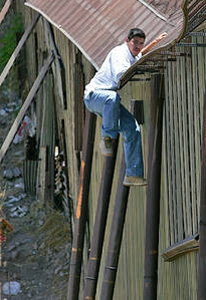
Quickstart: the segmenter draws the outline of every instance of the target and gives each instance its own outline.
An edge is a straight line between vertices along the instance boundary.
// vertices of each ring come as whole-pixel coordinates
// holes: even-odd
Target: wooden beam
[[[174,260],[179,256],[189,252],[196,251],[199,249],[199,234],[196,234],[183,240],[179,242],[174,244],[166,249],[162,254],[162,258],[163,257],[165,262],[170,262]]]
[[[7,0],[4,5],[0,13],[0,26],[3,21],[10,7],[13,0]]]
[[[0,86],[2,85],[5,79],[14,63],[20,52],[20,51],[24,45],[31,32],[38,20],[40,15],[38,13],[33,19],[31,23],[27,28],[19,42],[16,48],[10,58],[8,62],[5,67],[0,76]]]
[[[204,96],[204,101],[203,122],[203,131],[202,152],[201,177],[201,185],[200,206],[200,219],[199,232],[200,236],[199,245],[198,278],[198,295],[197,299],[200,300],[205,300],[206,298],[205,277],[206,279],[206,195],[206,142],[206,93]]]
[[[0,150],[0,162],[1,162],[9,147],[26,113],[40,86],[46,74],[50,67],[50,66],[54,59],[54,56],[52,52],[46,61],[34,83],[28,95],[19,112],[7,136]]]
[[[58,93],[61,101],[62,109],[66,109],[66,93],[65,76],[65,72],[63,62],[58,50],[57,45],[56,46],[54,35],[51,24],[45,19],[44,18],[45,30],[45,37],[48,48],[48,49],[52,49],[53,53],[54,51],[55,58],[55,62],[52,66],[53,73],[55,74],[56,78],[56,82],[58,90]]]
[[[158,75],[152,75],[151,80],[151,92],[150,115],[150,131],[149,135],[148,172],[148,187],[147,192],[146,215],[146,226],[145,249],[145,256],[144,279],[144,288],[143,299],[146,300],[157,300],[157,279],[158,257],[159,231],[159,220],[160,198],[161,169],[162,131],[163,107],[162,89],[163,83],[161,75],[157,74]]]

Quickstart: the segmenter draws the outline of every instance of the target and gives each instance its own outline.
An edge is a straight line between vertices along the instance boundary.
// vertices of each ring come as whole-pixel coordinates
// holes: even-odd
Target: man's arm
[[[141,50],[142,55],[144,55],[148,52],[157,44],[168,35],[165,31],[164,33],[160,34],[157,38],[150,43]]]

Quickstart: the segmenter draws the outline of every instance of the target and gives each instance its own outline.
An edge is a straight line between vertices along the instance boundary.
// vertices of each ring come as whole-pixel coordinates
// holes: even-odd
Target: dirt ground
[[[70,252],[69,226],[64,218],[63,214],[51,208],[46,211],[38,200],[28,195],[24,191],[22,172],[22,165],[24,157],[24,141],[11,145],[3,161],[0,165],[0,200],[1,216],[4,216],[14,228],[13,232],[8,235],[6,241],[1,245],[2,255],[0,271],[1,295],[0,299],[5,300],[66,300]],[[6,103],[0,103],[0,144],[1,146],[15,117],[15,111],[10,110]],[[16,168],[21,171],[18,176],[10,178],[5,177],[6,171]],[[15,284],[16,289],[13,288]]]

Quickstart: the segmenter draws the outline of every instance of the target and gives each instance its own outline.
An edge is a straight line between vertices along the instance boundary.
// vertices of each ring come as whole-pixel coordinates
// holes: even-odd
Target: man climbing
[[[98,72],[95,75],[85,89],[84,96],[84,101],[87,108],[92,112],[102,117],[103,121],[101,134],[102,138],[100,142],[100,149],[102,154],[106,156],[112,156],[112,150],[113,140],[117,138],[119,132],[121,133],[124,139],[124,148],[126,167],[126,173],[123,184],[127,186],[134,185],[146,185],[146,181],[143,176],[143,164],[141,140],[140,128],[137,122],[130,112],[120,103],[121,99],[117,92],[118,82],[124,73],[147,52],[168,34],[164,33],[159,36],[152,42],[145,47],[144,44],[146,36],[142,30],[137,28],[132,28],[129,32],[127,37],[125,43],[117,46],[110,51]]]

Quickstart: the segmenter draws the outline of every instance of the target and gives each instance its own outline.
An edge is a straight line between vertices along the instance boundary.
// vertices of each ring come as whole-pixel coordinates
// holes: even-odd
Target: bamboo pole
[[[124,186],[123,181],[125,173],[125,162],[123,157],[116,195],[114,210],[113,215],[111,228],[107,252],[106,257],[106,265],[104,271],[103,281],[101,291],[100,300],[111,300],[113,296],[117,270],[122,238],[124,225],[126,213],[128,199],[130,187]]]
[[[204,96],[204,101],[203,122],[203,132],[202,151],[202,155],[201,176],[201,186],[200,207],[200,217],[199,232],[200,236],[199,245],[199,260],[198,265],[199,263],[198,270],[198,295],[197,299],[200,300],[205,300],[206,298],[205,277],[206,279],[206,195],[206,161],[206,93]]]
[[[116,139],[113,148],[113,155],[110,157],[105,157],[104,163],[101,180],[101,184],[99,192],[98,202],[97,206],[92,239],[90,255],[87,267],[87,274],[85,278],[85,284],[84,299],[91,299],[89,300],[95,299],[96,290],[99,270],[101,258],[103,244],[106,225],[109,205],[109,201],[111,192],[112,185],[114,172],[116,157],[118,143],[118,139]]]
[[[147,193],[146,216],[146,228],[145,251],[144,285],[144,289],[143,300],[157,300],[157,279],[158,257],[159,229],[159,212],[160,192],[161,170],[161,159],[162,137],[162,119],[163,109],[162,86],[162,77],[160,74],[152,75],[151,82],[151,93],[152,97],[150,107],[150,132],[149,136],[148,171],[148,186]]]
[[[87,217],[88,204],[88,200],[90,181],[91,171],[93,152],[93,147],[94,139],[96,124],[96,116],[87,110],[86,113],[86,117],[84,137],[83,146],[81,166],[80,181],[79,191],[76,212],[74,233],[72,246],[72,250],[70,264],[70,270],[68,288],[67,300],[77,300],[78,298],[81,273],[81,269],[83,254],[84,237]]]
[[[7,16],[7,12],[8,12],[13,0],[7,0],[4,5],[0,13],[0,26],[1,24],[5,18],[6,14]]]

